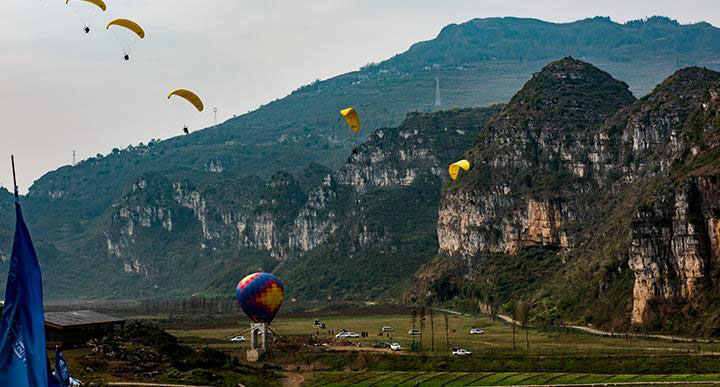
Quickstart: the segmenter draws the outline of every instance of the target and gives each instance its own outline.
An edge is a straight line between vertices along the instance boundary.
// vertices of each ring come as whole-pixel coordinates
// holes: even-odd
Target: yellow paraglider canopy
[[[360,132],[360,120],[358,114],[354,108],[347,108],[340,111],[341,115],[346,119],[347,123],[350,127],[354,134]]]
[[[184,89],[177,89],[170,92],[167,97],[169,99],[174,95],[182,98],[186,100],[196,107],[199,112],[203,112],[204,106],[202,101],[194,92]]]
[[[101,0],[81,0],[79,1],[84,1],[88,3],[93,4],[103,10],[101,11],[106,11],[106,4]],[[70,1],[71,0],[66,0],[66,6]]]
[[[133,21],[128,19],[119,18],[113,20],[108,23],[106,29],[109,29],[111,25],[116,25],[127,29],[135,33],[142,39],[145,37],[145,33],[141,26],[137,24],[137,23]]]
[[[454,181],[457,179],[460,168],[461,168],[467,172],[470,168],[470,163],[468,160],[464,159],[454,163],[449,166],[449,173],[452,180]]]

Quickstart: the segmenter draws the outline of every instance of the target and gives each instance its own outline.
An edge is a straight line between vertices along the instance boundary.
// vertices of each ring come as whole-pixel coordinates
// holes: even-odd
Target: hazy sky
[[[654,15],[665,15],[685,23],[704,21],[720,26],[717,0],[606,0],[602,1],[558,0],[256,0],[106,0],[108,11],[96,18],[91,35],[83,34],[79,17],[60,0],[0,0],[0,185],[11,187],[9,155],[16,154],[21,192],[44,173],[71,162],[73,149],[77,151],[78,160],[155,138],[167,139],[182,131],[175,110],[164,97],[171,88],[186,87],[202,95],[208,108],[190,124],[196,129],[213,124],[212,107],[217,107],[220,122],[235,114],[242,114],[309,82],[353,70],[369,62],[380,61],[407,49],[414,42],[431,39],[447,24],[463,22],[476,17],[507,16],[533,17],[560,23],[600,15],[622,22]],[[130,62],[122,61],[122,52],[113,35],[104,30],[104,23],[115,17],[132,18],[144,26],[148,36],[136,46]]]

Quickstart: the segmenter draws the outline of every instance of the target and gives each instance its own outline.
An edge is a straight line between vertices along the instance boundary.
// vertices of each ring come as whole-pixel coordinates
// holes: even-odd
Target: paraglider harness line
[[[69,6],[73,10],[84,25],[83,27],[89,29],[90,29],[90,26],[94,20],[101,12],[100,10],[94,10],[92,14],[90,14],[86,21],[80,11],[76,8],[74,4]]]
[[[19,196],[17,183],[16,178],[15,164],[14,159],[14,155],[11,155],[11,160],[13,179],[13,187],[15,199],[18,200]]]

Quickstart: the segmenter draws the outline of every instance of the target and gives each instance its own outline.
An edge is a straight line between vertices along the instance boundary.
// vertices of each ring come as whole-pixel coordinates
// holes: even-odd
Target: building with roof
[[[80,310],[82,311],[58,312],[45,312],[45,320],[46,340],[48,348],[53,348],[57,346],[64,348],[81,346],[86,344],[90,339],[103,337],[108,334],[122,329],[124,325],[124,320],[99,313],[89,310]]]

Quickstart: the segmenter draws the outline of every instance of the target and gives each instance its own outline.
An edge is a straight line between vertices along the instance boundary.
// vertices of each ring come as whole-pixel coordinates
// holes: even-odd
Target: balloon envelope
[[[243,310],[253,322],[260,323],[270,323],[276,315],[284,299],[284,287],[281,281],[275,276],[268,273],[258,272],[244,277],[238,284],[236,288],[236,298],[238,302]]]

